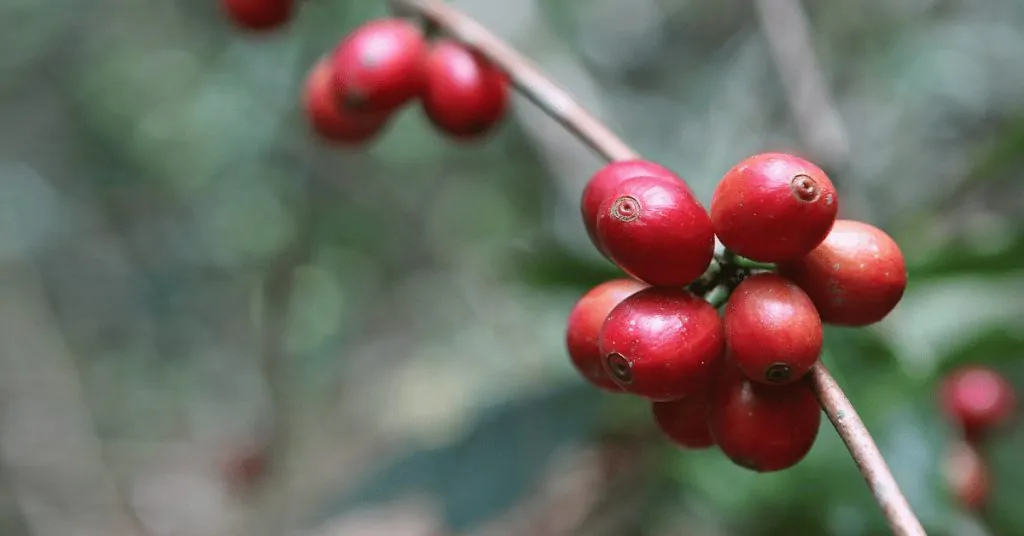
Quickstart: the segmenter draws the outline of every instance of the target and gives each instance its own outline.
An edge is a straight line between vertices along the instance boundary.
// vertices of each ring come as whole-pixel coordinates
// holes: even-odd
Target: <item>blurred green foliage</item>
[[[307,510],[311,517],[336,515],[360,505],[423,490],[441,500],[450,527],[463,534],[529,497],[557,449],[617,432],[650,431],[645,404],[584,389],[563,355],[561,322],[578,295],[618,272],[590,250],[575,211],[579,192],[597,159],[559,167],[558,138],[522,110],[482,144],[456,144],[437,135],[415,106],[397,116],[384,137],[367,149],[330,148],[309,134],[297,102],[305,70],[349,29],[384,12],[383,2],[329,0],[303,3],[298,19],[280,34],[251,36],[231,28],[213,2],[139,2],[100,0],[84,11],[65,1],[14,1],[0,7],[0,258],[7,263],[32,263],[42,275],[67,343],[79,359],[102,439],[159,441],[238,428],[262,418],[266,394],[258,360],[263,301],[261,282],[281,254],[308,232],[313,254],[296,272],[293,310],[287,328],[287,381],[302,435],[337,425],[339,448],[381,433],[391,439],[384,455]],[[847,216],[874,222],[905,245],[911,280],[905,305],[877,328],[828,330],[825,358],[868,424],[930,534],[955,534],[962,518],[941,477],[941,457],[952,433],[937,413],[934,392],[942,374],[964,363],[989,363],[1024,390],[1024,226],[1024,128],[1024,9],[1015,1],[871,0],[856,5],[807,2],[819,55],[852,141],[852,156],[835,169]],[[593,104],[640,152],[679,171],[706,202],[718,177],[735,161],[755,151],[804,149],[755,18],[744,1],[616,0],[587,3],[561,0],[515,4],[460,2]],[[824,424],[817,444],[806,460],[792,471],[760,476],[731,465],[718,452],[680,453],[658,443],[643,458],[654,497],[630,514],[630,534],[650,534],[664,522],[685,515],[692,533],[885,535],[885,523],[836,433]],[[995,478],[992,507],[982,516],[994,535],[1024,534],[1024,428],[1018,426],[988,446]],[[297,460],[296,469],[316,473],[318,461]]]

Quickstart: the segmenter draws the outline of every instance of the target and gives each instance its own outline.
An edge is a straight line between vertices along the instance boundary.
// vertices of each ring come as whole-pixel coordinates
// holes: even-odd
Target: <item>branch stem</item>
[[[439,0],[388,0],[395,13],[418,15],[450,36],[473,48],[505,71],[517,90],[607,160],[612,161],[639,158],[638,154],[593,115],[577,103],[568,92],[556,85],[533,63],[467,15]],[[850,401],[823,364],[818,362],[807,377],[821,406],[847,447],[856,465],[861,472],[896,536],[926,536],[925,531],[913,512],[869,432]]]
[[[475,49],[504,70],[520,93],[539,107],[548,115],[572,133],[605,159],[610,161],[635,159],[640,157],[627,144],[592,114],[576,102],[575,98],[545,75],[532,61],[518,53],[514,48],[497,38],[477,21],[439,0],[390,0],[393,11],[419,15],[446,34]]]

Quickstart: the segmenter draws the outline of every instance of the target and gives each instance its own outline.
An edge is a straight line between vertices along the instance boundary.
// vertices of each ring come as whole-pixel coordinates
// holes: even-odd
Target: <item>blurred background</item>
[[[509,119],[485,142],[458,145],[438,135],[413,105],[374,144],[357,150],[331,147],[313,137],[297,103],[305,72],[346,33],[386,11],[382,1],[310,0],[284,31],[257,35],[234,29],[215,1],[4,0],[0,13],[0,535],[248,536],[881,535],[889,533],[876,505],[834,430],[825,423],[810,455],[793,470],[759,476],[733,465],[717,452],[677,452],[655,433],[645,402],[596,392],[575,375],[563,348],[564,319],[576,299],[593,285],[619,274],[590,247],[578,215],[578,199],[599,158],[519,96]],[[994,478],[989,509],[970,516],[952,499],[941,462],[954,433],[940,416],[934,390],[943,374],[964,363],[987,363],[1024,388],[1024,181],[1024,4],[1015,0],[868,0],[849,2],[642,0],[460,0],[455,3],[528,55],[645,156],[677,170],[707,204],[718,178],[735,162],[758,151],[783,150],[808,155],[828,170],[842,193],[843,215],[875,223],[901,242],[911,270],[906,299],[890,318],[868,330],[829,329],[824,358],[863,416],[930,535],[1024,535],[1024,427],[1011,428],[984,445]]]

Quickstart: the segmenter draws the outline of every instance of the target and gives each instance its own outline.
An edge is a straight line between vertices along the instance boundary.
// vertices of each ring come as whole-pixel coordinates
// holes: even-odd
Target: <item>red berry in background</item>
[[[714,445],[714,440],[709,431],[706,418],[707,410],[707,401],[704,393],[673,401],[659,402],[652,402],[652,411],[656,424],[663,434],[678,446],[688,449],[702,449]]]
[[[292,18],[295,6],[295,0],[221,0],[221,7],[236,25],[249,30],[260,31],[274,29],[283,25]]]
[[[987,464],[981,454],[976,447],[967,442],[961,441],[956,441],[951,446],[944,459],[943,474],[950,491],[961,506],[970,511],[977,511],[983,509],[987,501],[990,485],[990,477]]]
[[[719,448],[736,464],[758,472],[770,472],[789,468],[803,459],[814,444],[820,425],[820,411],[816,398],[805,381],[780,386],[759,384],[749,379],[727,359],[708,398],[708,426]]]
[[[610,311],[629,296],[647,287],[647,285],[636,280],[623,278],[604,282],[592,288],[580,298],[568,316],[566,335],[566,343],[571,362],[583,377],[594,385],[607,391],[618,392],[622,390],[608,375],[604,367],[599,345],[600,331]]]
[[[240,492],[248,491],[258,484],[261,479],[266,475],[269,464],[269,452],[265,445],[249,444],[241,444],[226,453],[220,461],[220,471],[227,484],[233,489]]]
[[[803,377],[818,359],[823,345],[823,335],[821,319],[809,297],[795,284],[776,274],[767,273],[750,276],[738,285],[728,300],[723,317],[727,345],[732,360],[747,377],[760,383],[781,384],[794,382]]]
[[[949,418],[963,429],[970,439],[978,439],[986,432],[1002,425],[1011,419],[1015,410],[1016,398],[1013,388],[1006,379],[996,371],[982,366],[969,366],[951,373],[943,382],[940,392],[942,407]]]
[[[799,285],[814,302],[822,321],[836,325],[861,326],[879,322],[892,311],[903,296],[907,281],[907,273],[904,258],[898,244],[883,231],[866,223],[850,220],[837,220],[827,238],[806,256],[779,265],[779,272]]]
[[[368,141],[380,132],[387,124],[390,114],[386,112],[356,112],[341,108],[334,96],[332,82],[331,64],[325,60],[319,60],[310,71],[307,78],[303,96],[303,106],[309,121],[315,131],[322,137],[328,140],[344,143],[355,143]]]
[[[334,51],[331,59],[334,72],[334,89],[337,97],[346,109],[364,111],[391,111],[418,95],[421,91],[423,80],[423,62],[426,51],[426,46],[422,32],[416,25],[403,19],[383,18],[365,23],[343,40]]]
[[[504,117],[509,98],[509,83],[507,75],[478,53],[457,42],[445,39],[433,44],[425,60],[423,89],[421,97],[424,111],[430,120],[442,131],[457,139],[468,139],[484,135]]]
[[[657,286],[685,286],[701,276],[709,266],[714,252],[714,235],[710,220],[704,208],[686,185],[678,181],[670,181],[657,177],[637,177],[618,184],[608,190],[606,198],[602,201],[597,220],[597,235],[608,257],[627,273],[636,278]]]
[[[600,169],[591,177],[584,189],[581,199],[581,213],[586,230],[593,244],[603,253],[603,248],[597,236],[596,229],[598,215],[601,204],[610,194],[611,190],[626,180],[643,176],[652,177],[662,177],[681,182],[683,181],[672,171],[656,163],[643,160],[613,161]]]
[[[711,205],[711,217],[716,235],[724,245],[739,255],[760,262],[780,262],[801,256],[809,252],[824,240],[836,219],[838,211],[838,198],[833,184],[824,172],[814,164],[796,156],[782,153],[764,153],[745,159],[728,171],[715,190]]]
[[[630,296],[612,310],[602,328],[599,343],[606,369],[613,380],[627,392],[658,401],[674,400],[705,391],[724,348],[723,330],[717,311],[705,301],[684,290],[669,288],[648,288]]]

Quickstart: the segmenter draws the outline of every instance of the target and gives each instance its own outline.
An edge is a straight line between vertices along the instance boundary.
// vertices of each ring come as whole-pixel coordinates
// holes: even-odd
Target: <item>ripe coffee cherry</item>
[[[508,78],[503,72],[478,53],[457,42],[450,40],[440,40],[432,46],[425,62],[422,98],[423,109],[430,120],[442,131],[457,139],[469,139],[484,135],[504,117],[509,97]]]
[[[702,275],[711,262],[714,251],[714,233],[706,211],[687,186],[680,182],[656,177],[637,177],[618,184],[608,190],[608,194],[601,204],[597,220],[597,235],[608,257],[627,273],[650,284],[660,286],[685,286]]]
[[[780,153],[764,153],[747,158],[732,168],[723,178],[717,187],[711,203],[711,216],[716,234],[723,244],[739,255],[761,262],[780,262],[801,256],[809,252],[824,240],[836,219],[838,211],[838,200],[834,186],[825,173],[812,163],[792,155]]]
[[[331,65],[329,61],[321,59],[315,64],[308,75],[303,96],[303,105],[308,118],[314,130],[325,139],[343,143],[353,143],[369,141],[382,130],[388,122],[390,114],[386,112],[359,112],[343,109],[334,97],[333,90]]]
[[[820,410],[815,397],[805,381],[780,386],[759,384],[750,380],[730,362],[726,360],[711,392],[708,403],[708,426],[719,448],[736,464],[758,472],[770,472],[789,468],[803,459],[815,442],[820,425]]]
[[[944,380],[940,392],[942,407],[949,418],[964,429],[969,438],[976,439],[988,431],[1009,421],[1015,409],[1016,397],[1012,386],[997,372],[989,368],[978,366],[969,366],[953,372]]]
[[[826,240],[804,257],[778,265],[780,273],[800,286],[812,300],[824,322],[838,325],[861,326],[878,322],[894,309],[902,297],[906,286],[907,276],[904,258],[897,244],[883,231],[866,223],[850,220],[837,220]]]
[[[339,44],[332,56],[335,92],[344,107],[351,110],[370,111],[391,111],[419,94],[423,81],[423,63],[426,47],[422,33],[413,23],[400,19],[384,18],[367,22],[352,33]]]
[[[981,454],[976,447],[967,442],[956,440],[946,454],[944,462],[943,471],[949,489],[961,506],[970,511],[976,511],[982,509],[987,502],[990,485],[990,477],[987,464]]]
[[[603,167],[591,177],[584,189],[581,200],[581,210],[582,218],[588,234],[593,244],[604,254],[603,248],[597,236],[596,225],[601,203],[611,194],[611,190],[626,180],[642,176],[666,178],[681,182],[683,181],[672,171],[656,163],[643,160],[613,161]]]
[[[723,321],[728,349],[733,361],[748,378],[761,383],[782,384],[794,382],[803,377],[818,359],[823,343],[823,335],[821,319],[809,297],[795,284],[775,274],[766,273],[749,277],[737,286],[727,303]]]
[[[295,0],[221,0],[221,7],[236,25],[249,30],[260,31],[274,29],[280,27],[291,19],[295,8]]]
[[[684,290],[671,288],[648,288],[630,296],[612,310],[602,328],[599,343],[606,369],[613,380],[627,392],[658,401],[674,400],[705,391],[724,348],[723,328],[716,310],[705,301]]]
[[[621,392],[621,388],[610,378],[605,370],[599,346],[600,331],[610,311],[629,296],[647,287],[644,283],[631,279],[622,278],[605,282],[592,288],[580,298],[568,316],[566,335],[566,344],[571,361],[580,374],[592,384],[602,389],[613,392]]]
[[[702,393],[674,401],[660,402],[652,402],[652,411],[656,424],[663,434],[678,446],[688,449],[703,449],[715,444],[708,428],[706,419],[707,407],[706,395]]]

